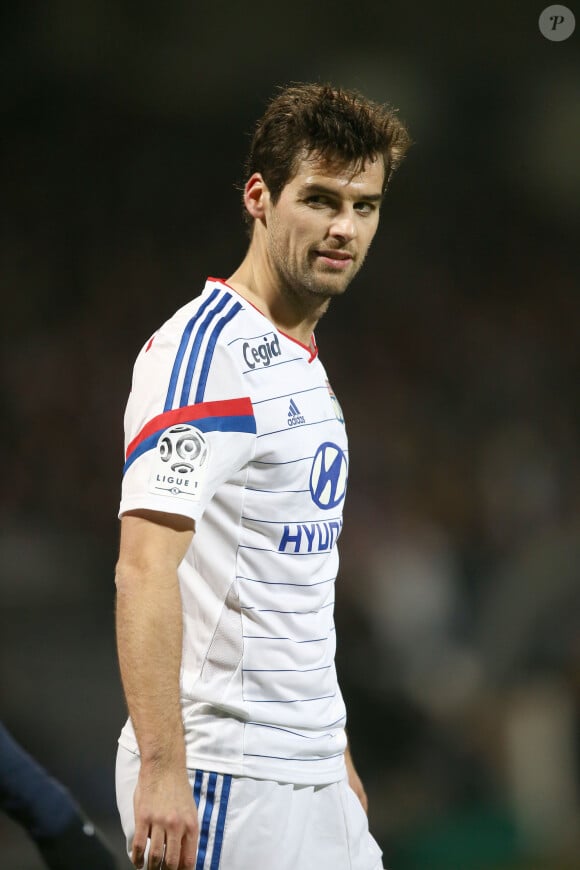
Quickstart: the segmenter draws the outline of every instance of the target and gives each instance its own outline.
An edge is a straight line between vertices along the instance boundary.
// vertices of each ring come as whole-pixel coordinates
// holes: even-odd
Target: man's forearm
[[[176,572],[159,573],[159,569],[127,567],[119,565],[116,576],[117,594],[116,618],[118,654],[122,680],[130,716],[134,727],[143,763],[147,765],[185,765],[185,752],[180,701],[179,682],[182,651],[182,610],[180,593]]]

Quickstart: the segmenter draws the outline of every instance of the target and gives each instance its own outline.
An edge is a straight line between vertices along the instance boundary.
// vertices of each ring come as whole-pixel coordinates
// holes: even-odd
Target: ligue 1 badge
[[[175,426],[163,432],[159,440],[150,475],[149,488],[152,493],[168,495],[198,501],[208,465],[209,446],[202,432],[193,426],[185,424]]]

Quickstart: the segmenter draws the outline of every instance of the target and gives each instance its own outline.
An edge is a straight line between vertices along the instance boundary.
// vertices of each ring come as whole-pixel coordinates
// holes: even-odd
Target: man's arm
[[[136,734],[141,757],[141,767],[134,798],[135,826],[132,860],[136,867],[142,867],[147,838],[151,839],[148,866],[149,870],[160,867],[165,852],[165,867],[171,870],[194,867],[198,830],[197,813],[187,774],[179,685],[182,650],[182,607],[177,570],[193,537],[193,521],[185,517],[147,511],[135,511],[122,516],[120,552],[116,573],[117,600],[116,613],[117,641],[120,670],[129,712]]]

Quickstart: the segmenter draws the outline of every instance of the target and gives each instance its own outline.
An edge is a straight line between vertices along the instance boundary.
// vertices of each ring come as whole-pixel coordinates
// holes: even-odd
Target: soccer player
[[[138,356],[125,418],[126,453],[121,504],[121,545],[116,577],[118,655],[130,717],[120,736],[117,763],[117,798],[129,852],[135,867],[210,870],[377,870],[383,866],[380,849],[368,831],[365,794],[346,745],[345,710],[335,673],[334,586],[349,460],[343,415],[319,358],[313,330],[333,299],[343,293],[362,265],[378,225],[380,207],[389,179],[408,149],[408,134],[394,112],[353,92],[318,84],[298,84],[278,92],[257,124],[248,159],[243,204],[250,231],[249,249],[238,269],[226,280],[209,277],[201,294],[178,311],[148,341]]]

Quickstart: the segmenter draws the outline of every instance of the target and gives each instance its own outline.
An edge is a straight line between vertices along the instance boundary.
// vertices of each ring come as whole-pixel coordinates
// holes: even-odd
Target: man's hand
[[[135,829],[131,858],[135,868],[143,868],[147,839],[151,838],[146,870],[191,870],[195,864],[198,840],[198,823],[197,810],[186,772],[163,772],[153,769],[146,769],[142,765],[134,797]]]
[[[368,800],[367,795],[361,780],[355,768],[351,755],[350,750],[347,745],[345,752],[345,762],[347,770],[348,780],[350,786],[359,799],[364,810],[368,815]]]

